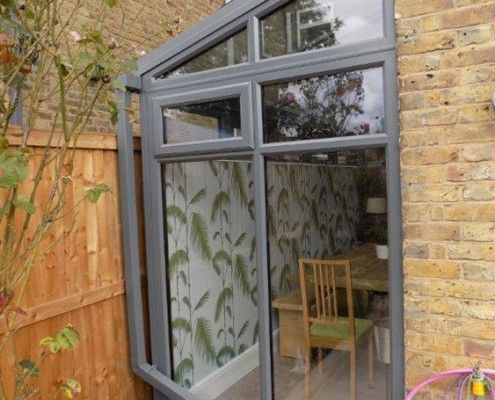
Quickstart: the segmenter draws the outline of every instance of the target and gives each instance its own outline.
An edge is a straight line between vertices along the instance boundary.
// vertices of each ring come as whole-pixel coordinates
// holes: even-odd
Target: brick
[[[493,242],[495,241],[495,223],[479,222],[474,222],[470,223],[462,223],[462,239],[468,241]]]
[[[495,281],[495,263],[489,262],[477,261],[479,262],[466,262],[461,264],[462,276],[463,280],[487,281]],[[491,283],[493,286],[495,283]]]
[[[453,0],[418,0],[414,1],[406,0],[398,0],[396,3],[396,9],[403,19],[404,18],[426,14],[444,10],[453,7]]]
[[[491,203],[477,203],[468,202],[464,203],[445,205],[445,219],[449,221],[467,221],[490,222],[495,222],[495,206]]]
[[[462,190],[462,198],[469,201],[471,200],[480,201],[495,200],[495,183],[472,183],[465,186]]]
[[[478,45],[475,45],[453,50],[442,54],[440,63],[442,68],[449,68],[467,66],[476,64],[495,63],[495,41],[491,41],[491,42]]]
[[[485,300],[495,300],[495,285],[491,282],[458,281],[454,281],[447,285],[447,295],[458,298],[466,299]]]
[[[460,267],[458,263],[450,260],[430,260],[408,259],[404,259],[404,272],[407,276],[431,278],[456,279],[460,277]]]
[[[438,108],[436,109],[428,109],[417,111],[408,111],[402,112],[400,117],[401,123],[401,128],[404,129],[416,128],[421,126],[425,126],[446,125],[457,123],[459,111],[453,108]]]
[[[495,162],[490,162],[488,163],[484,163],[470,164],[462,164],[452,165],[448,167],[447,172],[447,180],[452,182],[475,181],[491,180],[495,180]]]
[[[477,144],[473,145],[468,145],[464,146],[460,152],[460,159],[464,161],[473,162],[478,162],[482,161],[495,160],[495,143],[485,144],[481,145]]]
[[[399,56],[404,55],[418,54],[441,50],[453,49],[457,38],[455,32],[447,32],[443,31],[441,32],[436,32],[419,36],[420,37],[414,37],[402,43],[398,50]]]
[[[495,244],[489,244],[470,242],[472,243],[466,243],[448,244],[448,255],[450,259],[455,260],[475,260],[495,261]]]
[[[458,41],[459,45],[464,46],[475,44],[479,44],[487,42],[493,39],[493,30],[490,25],[487,25],[479,27],[464,29],[458,31]]]
[[[431,224],[422,223],[418,224],[404,225],[404,235],[406,239],[429,240],[438,240],[440,241],[445,240],[456,241],[460,240],[460,225],[455,223],[449,223]]]
[[[479,359],[486,359],[492,361],[495,356],[495,343],[492,341],[475,341],[471,339],[466,339],[464,343],[465,353],[467,356]]]
[[[489,4],[479,7],[476,6],[464,8],[456,8],[445,11],[442,15],[442,24],[443,28],[456,28],[482,24],[486,22],[492,22],[495,18],[495,4]]]
[[[459,119],[459,123],[481,122],[493,120],[494,116],[493,107],[489,102],[485,104],[475,105],[469,106],[465,106],[459,109],[459,114],[458,112]]]
[[[404,257],[417,258],[424,259],[428,258],[429,252],[429,250],[428,243],[423,243],[407,242],[405,243],[403,251]]]
[[[453,162],[458,160],[458,155],[459,149],[454,146],[430,146],[430,147],[406,149],[402,151],[401,160],[404,165],[418,165],[443,164]]]
[[[456,71],[448,70],[443,71],[424,72],[417,74],[409,74],[402,77],[400,81],[400,85],[403,92],[426,90],[450,87],[455,86],[457,77]]]
[[[461,191],[460,187],[453,185],[440,184],[436,185],[432,184],[411,184],[405,194],[405,200],[416,202],[423,202],[427,201],[436,202],[454,202],[459,200]],[[492,191],[489,195],[489,190],[487,189],[482,193],[477,192],[469,188],[464,188],[464,192],[463,195],[465,199],[472,199],[472,197],[486,197],[490,196],[490,199],[495,197]]]

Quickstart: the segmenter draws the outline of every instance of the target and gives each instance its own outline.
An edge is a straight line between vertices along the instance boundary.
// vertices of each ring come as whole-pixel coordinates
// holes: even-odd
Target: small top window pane
[[[261,20],[261,58],[268,58],[345,44],[349,44],[383,36],[383,19],[382,0],[368,0],[364,2],[360,0],[296,0]]]
[[[159,79],[178,76],[186,74],[199,72],[224,67],[240,64],[248,61],[248,46],[247,31],[244,29],[221,43],[207,50],[201,54],[178,67],[160,76]]]
[[[240,98],[229,99],[188,105],[184,105],[169,107],[163,109],[164,122],[164,143],[168,144],[193,142],[240,137],[242,136],[241,125]]]
[[[383,71],[381,67],[372,69],[342,72],[337,74],[308,78],[266,86],[263,89],[264,133],[265,142],[276,142],[318,139],[336,137],[384,133],[384,98]]]

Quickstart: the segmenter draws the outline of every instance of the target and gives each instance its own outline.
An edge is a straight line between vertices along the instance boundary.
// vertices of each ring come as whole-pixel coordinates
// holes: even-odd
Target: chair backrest
[[[306,332],[309,338],[310,325],[313,323],[338,323],[349,324],[351,338],[355,339],[354,309],[352,287],[350,264],[350,260],[328,260],[306,259],[299,259],[299,266],[303,312],[303,316]],[[337,291],[338,287],[345,288],[346,292],[348,315],[339,315],[339,297]],[[311,311],[311,301],[315,301],[315,313]]]

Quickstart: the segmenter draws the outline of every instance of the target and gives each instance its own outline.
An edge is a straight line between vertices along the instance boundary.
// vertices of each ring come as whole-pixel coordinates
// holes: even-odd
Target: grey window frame
[[[259,50],[259,18],[287,3],[291,0],[234,0],[215,14],[140,61],[137,76],[123,77],[128,92],[118,92],[120,107],[118,130],[121,206],[126,284],[132,367],[135,373],[154,387],[156,399],[196,399],[193,395],[171,380],[172,373],[167,296],[165,247],[162,221],[164,217],[161,174],[161,164],[167,162],[216,159],[231,156],[251,156],[254,168],[255,186],[256,237],[259,242],[256,258],[258,264],[260,395],[263,400],[273,399],[272,341],[270,311],[270,284],[266,213],[265,157],[272,154],[382,147],[386,149],[390,251],[389,265],[390,270],[391,376],[388,389],[390,398],[401,399],[405,394],[404,359],[402,240],[400,178],[400,160],[394,4],[393,0],[383,0],[384,20],[384,37],[364,42],[261,60]],[[384,76],[385,134],[333,138],[285,143],[263,143],[262,102],[261,85],[302,77],[377,66],[382,66]],[[222,94],[218,87],[242,87],[249,86],[244,100],[249,102],[248,112],[243,111],[242,118],[248,121],[248,142],[224,146],[225,140],[212,141],[205,149],[204,143],[164,145],[161,141],[163,126],[162,114],[156,111],[164,104],[197,99],[203,97],[216,99]],[[132,131],[126,109],[131,105],[131,91],[140,92],[144,204],[150,321],[151,363],[146,359],[144,324],[139,267],[137,220]],[[248,63],[158,80],[154,77],[184,62],[231,35],[245,25],[248,30]]]
[[[226,151],[233,151],[253,148],[252,107],[252,91],[250,82],[241,84],[228,85],[202,90],[198,90],[163,96],[153,96],[152,100],[154,128],[154,132],[163,132],[163,125],[162,110],[166,107],[208,102],[225,99],[240,98],[241,116],[241,126],[242,136],[234,138],[208,140],[191,143],[163,144],[163,135],[155,134],[155,146],[158,150],[156,152],[156,157],[164,157],[192,153],[202,153],[217,150],[219,145]]]

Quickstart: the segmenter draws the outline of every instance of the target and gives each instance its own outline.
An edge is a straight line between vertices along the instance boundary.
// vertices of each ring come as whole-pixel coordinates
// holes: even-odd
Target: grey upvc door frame
[[[361,149],[381,147],[386,148],[390,255],[391,377],[389,391],[390,398],[399,399],[403,397],[405,388],[404,377],[402,244],[397,76],[393,10],[393,0],[384,0],[384,38],[351,45],[261,60],[259,56],[259,17],[285,4],[291,0],[268,0],[260,5],[258,0],[249,0],[244,3],[234,1],[219,12],[221,18],[228,19],[234,5],[247,10],[245,15],[221,29],[210,32],[206,29],[185,33],[183,39],[186,43],[195,42],[175,56],[173,47],[166,49],[161,56],[165,61],[155,68],[148,67],[154,62],[149,60],[141,66],[142,75],[139,79],[127,78],[128,88],[141,91],[143,179],[150,318],[150,333],[152,362],[148,363],[144,354],[144,340],[140,288],[136,283],[137,244],[135,231],[136,214],[132,204],[135,198],[135,185],[129,177],[135,173],[129,141],[130,127],[127,117],[119,117],[119,144],[121,179],[121,196],[123,207],[124,244],[126,272],[132,357],[134,371],[156,389],[155,398],[178,400],[185,399],[192,400],[196,398],[172,381],[172,357],[166,277],[166,266],[163,199],[161,169],[162,163],[207,160],[248,156],[252,158],[255,178],[255,201],[258,277],[259,351],[261,400],[273,399],[274,393],[270,307],[270,281],[267,234],[266,183],[266,157],[274,154],[324,152],[343,149]],[[385,134],[278,143],[263,143],[262,85],[306,77],[381,66],[384,76]],[[247,127],[242,129],[247,141],[226,146],[224,140],[212,141],[206,148],[202,143],[163,145],[163,121],[161,107],[179,102],[193,102],[197,100],[219,99],[222,94],[220,88],[235,87],[244,97],[242,117]],[[160,80],[154,79],[155,75],[206,50],[212,41],[228,37],[242,26],[248,26],[249,62],[245,64]],[[123,115],[129,104],[129,92],[121,95],[121,110]],[[198,34],[212,35],[205,40],[197,40]],[[257,8],[251,10],[254,3],[258,4]]]

